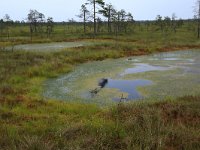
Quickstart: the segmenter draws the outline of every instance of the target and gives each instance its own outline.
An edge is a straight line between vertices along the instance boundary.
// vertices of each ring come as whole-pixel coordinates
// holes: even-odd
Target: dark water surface
[[[139,93],[136,88],[139,86],[144,86],[151,85],[152,83],[152,81],[146,80],[126,80],[108,79],[108,81],[106,85],[105,84],[105,88],[111,88],[118,89],[122,92],[128,93],[128,97],[125,98],[128,100],[130,100],[142,98],[142,97]],[[115,97],[114,99],[116,99]]]

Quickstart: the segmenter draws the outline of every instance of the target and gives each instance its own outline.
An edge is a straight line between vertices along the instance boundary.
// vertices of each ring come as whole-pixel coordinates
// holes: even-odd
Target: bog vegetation
[[[64,73],[70,72],[76,65],[90,61],[141,55],[171,50],[192,49],[200,48],[199,33],[199,16],[194,19],[184,20],[178,19],[174,13],[171,17],[163,17],[158,15],[154,21],[134,21],[133,15],[123,10],[118,11],[110,4],[106,4],[100,0],[94,1],[88,0],[88,3],[82,5],[79,16],[84,21],[78,22],[72,19],[66,22],[54,22],[52,16],[45,19],[45,15],[35,10],[31,10],[28,14],[27,20],[21,22],[17,21],[12,21],[9,15],[5,15],[4,19],[0,20],[0,149],[37,149],[41,150],[58,149],[200,149],[200,95],[183,97],[176,99],[168,99],[161,101],[154,99],[151,101],[142,101],[126,103],[119,103],[113,106],[106,107],[102,107],[90,104],[70,103],[55,100],[45,99],[41,96],[42,88],[42,84],[46,79],[56,77]],[[58,51],[52,52],[15,50],[15,45],[21,44],[34,43],[67,42],[69,41],[89,41],[97,44],[82,47],[68,48]],[[97,4],[100,9],[95,11]],[[91,6],[94,11],[88,11]]]

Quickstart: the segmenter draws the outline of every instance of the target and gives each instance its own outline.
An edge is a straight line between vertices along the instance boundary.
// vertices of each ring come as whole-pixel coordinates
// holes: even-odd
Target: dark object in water
[[[92,97],[94,97],[97,93],[98,95],[98,93],[101,89],[105,87],[105,86],[108,82],[108,79],[102,78],[103,79],[99,80],[98,85],[100,87],[93,89],[95,90],[91,90],[90,92]]]
[[[97,93],[101,90],[99,88],[95,88],[95,89],[90,91],[91,96],[93,97],[97,94],[99,94]]]
[[[120,100],[120,102],[125,101],[129,100],[127,99],[129,98],[124,97],[123,93]]]
[[[101,86],[99,87],[104,88],[107,83],[108,83],[108,79],[103,78],[99,81],[98,86]]]

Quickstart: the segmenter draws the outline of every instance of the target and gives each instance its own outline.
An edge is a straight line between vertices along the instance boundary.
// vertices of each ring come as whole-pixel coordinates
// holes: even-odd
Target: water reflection
[[[133,64],[136,66],[132,68],[128,68],[120,75],[123,76],[129,74],[139,73],[151,71],[159,71],[171,69],[168,67],[154,66],[152,65],[140,63],[135,63],[137,64]]]
[[[122,92],[128,93],[127,101],[128,100],[139,99],[143,97],[139,94],[139,93],[136,88],[141,86],[145,86],[153,84],[152,83],[152,81],[148,80],[120,80],[108,79],[108,81],[106,85],[105,84],[105,88],[111,88],[118,89]],[[116,100],[120,99],[115,97],[114,99]]]

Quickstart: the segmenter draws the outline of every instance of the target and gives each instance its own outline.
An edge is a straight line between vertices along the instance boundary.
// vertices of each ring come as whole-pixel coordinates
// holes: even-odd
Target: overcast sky
[[[6,14],[10,15],[11,19],[16,20],[22,20],[26,18],[28,13],[30,9],[35,9],[42,13],[47,17],[53,17],[55,21],[66,21],[71,18],[75,18],[79,11],[81,5],[87,1],[85,0],[0,0],[0,19]],[[194,17],[193,9],[196,0],[105,0],[106,3],[110,3],[114,5],[116,9],[121,10],[119,9],[124,9],[128,12],[131,12],[133,15],[135,20],[146,20],[155,19],[158,14],[162,16],[170,16],[174,13],[180,18],[186,19]]]

